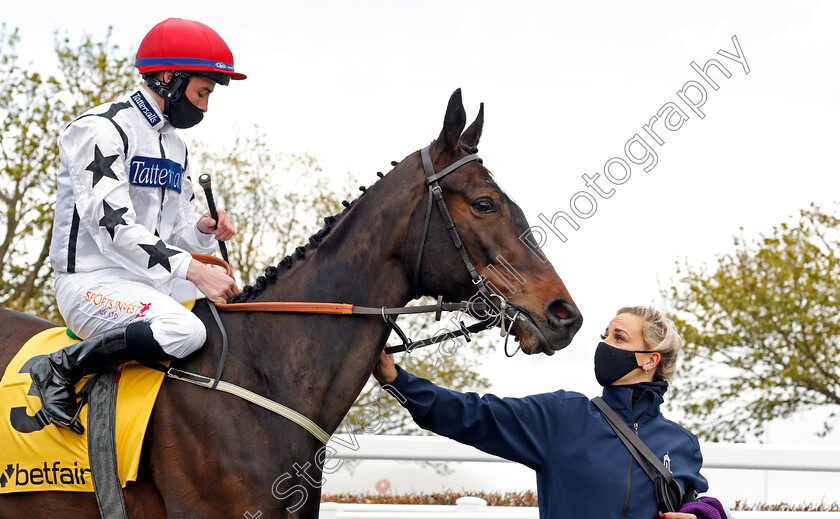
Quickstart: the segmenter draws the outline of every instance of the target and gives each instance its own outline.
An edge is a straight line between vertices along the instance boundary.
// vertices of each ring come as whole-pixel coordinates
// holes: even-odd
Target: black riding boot
[[[75,389],[75,385],[86,375],[133,360],[164,360],[172,358],[165,354],[153,337],[148,322],[135,322],[126,327],[117,328],[63,348],[41,359],[30,368],[30,374],[38,395],[42,401],[42,408],[53,423],[65,426],[80,434],[84,432],[84,427],[74,419],[78,410]]]

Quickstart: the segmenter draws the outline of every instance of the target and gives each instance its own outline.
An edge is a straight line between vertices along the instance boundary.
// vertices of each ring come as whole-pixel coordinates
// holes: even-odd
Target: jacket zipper
[[[624,505],[622,513],[622,518],[626,519],[629,506],[630,495],[631,487],[631,477],[633,458],[634,457],[630,456],[628,461],[627,474],[627,480],[628,480],[626,493]]]
[[[628,453],[629,457],[628,461],[627,480],[627,486],[624,505],[622,514],[622,518],[626,519],[630,500],[632,479],[631,481],[632,468],[634,460],[633,456]],[[631,389],[630,401],[630,405],[629,407],[631,419],[634,419],[632,397],[632,391]],[[634,422],[633,428],[638,437],[638,429],[639,425],[638,422]]]

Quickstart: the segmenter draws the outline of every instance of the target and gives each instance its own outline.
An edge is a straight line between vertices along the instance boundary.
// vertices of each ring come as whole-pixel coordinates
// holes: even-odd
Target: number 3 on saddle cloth
[[[69,429],[50,424],[40,411],[41,401],[37,395],[30,394],[31,380],[28,369],[41,356],[47,355],[78,340],[70,337],[67,328],[59,327],[45,330],[31,338],[13,359],[0,380],[0,490],[0,494],[31,491],[55,491],[94,492],[88,453],[88,406],[83,406],[78,419],[85,427],[85,434],[77,434]],[[118,371],[118,384],[115,428],[119,479],[123,488],[128,481],[136,481],[143,439],[154,404],[165,374],[159,371],[128,363]],[[76,387],[77,394],[89,377],[85,377]],[[194,302],[183,303],[189,308]]]

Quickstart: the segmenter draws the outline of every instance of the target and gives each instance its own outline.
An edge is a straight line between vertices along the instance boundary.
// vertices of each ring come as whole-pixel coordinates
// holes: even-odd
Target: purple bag
[[[727,509],[722,505],[718,499],[710,497],[701,497],[699,501],[691,502],[682,505],[680,509],[680,513],[688,513],[693,514],[699,519],[732,519],[732,517]]]

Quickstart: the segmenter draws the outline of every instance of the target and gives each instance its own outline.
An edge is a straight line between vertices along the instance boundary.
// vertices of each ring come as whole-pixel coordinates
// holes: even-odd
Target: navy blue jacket
[[[397,397],[419,426],[491,454],[526,465],[536,471],[540,516],[544,519],[572,518],[577,519],[655,519],[658,515],[653,483],[633,459],[600,412],[585,395],[564,390],[518,398],[499,398],[490,394],[462,393],[439,387],[427,380],[410,374],[398,367],[398,377],[387,389]],[[697,438],[683,427],[664,418],[660,412],[661,395],[650,389],[643,390],[633,404],[631,387],[607,386],[602,397],[631,428],[637,427],[639,436],[660,459],[669,460],[672,473],[687,495],[705,492],[709,487],[700,472],[702,458]]]

